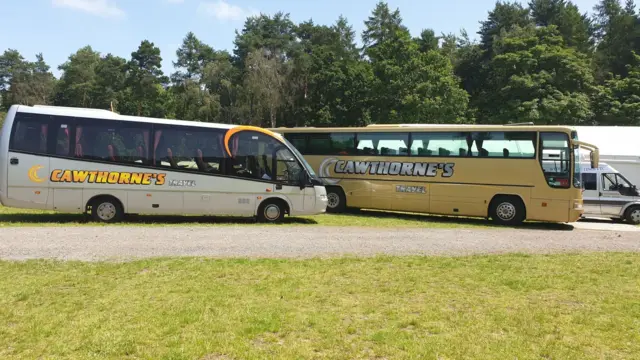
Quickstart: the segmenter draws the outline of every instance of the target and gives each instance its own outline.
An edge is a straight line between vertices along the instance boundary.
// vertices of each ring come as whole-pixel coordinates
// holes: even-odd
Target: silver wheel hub
[[[496,212],[497,216],[501,219],[506,221],[510,220],[514,218],[516,214],[516,209],[514,205],[510,203],[506,202],[502,203],[497,207]]]
[[[270,220],[273,220],[277,219],[280,215],[280,210],[278,206],[276,205],[270,204],[265,207],[264,214],[266,218]]]
[[[98,207],[96,211],[97,216],[102,220],[107,221],[108,221],[114,218],[116,214],[116,207],[111,203],[106,202],[108,203],[101,203]]]
[[[632,210],[629,217],[632,223],[636,224],[640,224],[640,209],[635,209],[633,210]]]
[[[329,207],[334,208],[338,206],[340,200],[338,194],[334,193],[328,193],[327,196],[328,203],[327,204]]]

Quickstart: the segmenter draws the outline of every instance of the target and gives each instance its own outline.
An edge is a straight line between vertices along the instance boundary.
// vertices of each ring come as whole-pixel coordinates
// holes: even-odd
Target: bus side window
[[[14,124],[15,131],[14,129],[10,143],[10,150],[21,151],[32,153],[47,154],[47,143],[49,116],[41,116],[23,115],[19,113]]]

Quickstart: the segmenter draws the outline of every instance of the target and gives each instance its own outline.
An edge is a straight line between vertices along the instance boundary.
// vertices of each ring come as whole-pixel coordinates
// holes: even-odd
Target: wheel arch
[[[631,201],[623,206],[623,207],[620,214],[623,218],[624,217],[626,216],[629,209],[635,206],[640,206],[640,201]]]
[[[636,201],[633,202],[628,204],[627,204],[624,209],[622,213],[621,219],[624,221],[628,221],[629,220],[628,218],[631,210],[634,209],[640,209],[640,202]]]
[[[273,195],[275,196],[271,196],[265,197],[258,202],[255,209],[254,214],[256,216],[258,215],[262,205],[268,202],[269,201],[279,201],[283,203],[284,203],[284,208],[285,214],[289,214],[290,216],[291,210],[291,204],[289,200],[284,196],[280,195]]]
[[[124,201],[117,196],[110,194],[99,194],[92,196],[85,204],[85,211],[88,211],[91,205],[96,199],[105,198],[111,198],[117,201],[119,205],[125,214],[127,210]]]
[[[524,200],[520,194],[512,193],[497,193],[492,197],[487,206],[486,213],[487,218],[491,217],[491,211],[492,207],[497,200],[501,197],[507,197],[516,198],[521,203],[522,207],[524,210],[524,220],[528,219],[527,218],[527,208]]]

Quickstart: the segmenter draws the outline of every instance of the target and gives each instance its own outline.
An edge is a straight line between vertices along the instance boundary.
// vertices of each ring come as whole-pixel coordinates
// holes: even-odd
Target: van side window
[[[594,173],[582,173],[582,180],[583,186],[585,190],[597,190],[597,175]]]
[[[616,173],[608,173],[602,175],[603,183],[603,189],[610,191],[618,191],[622,188],[631,188],[631,184],[623,177]]]

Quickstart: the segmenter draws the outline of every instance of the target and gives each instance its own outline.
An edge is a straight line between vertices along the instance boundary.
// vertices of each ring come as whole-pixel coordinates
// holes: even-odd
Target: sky
[[[136,50],[142,40],[146,39],[154,43],[161,51],[163,70],[167,76],[175,71],[171,63],[175,60],[175,52],[188,32],[192,31],[201,40],[219,50],[226,49],[232,52],[236,29],[241,30],[246,17],[261,13],[272,15],[279,11],[290,14],[291,20],[297,23],[311,19],[317,24],[333,24],[340,15],[346,17],[359,38],[365,22],[379,0],[296,0],[0,0],[4,25],[0,33],[0,51],[10,48],[18,50],[27,60],[34,61],[36,54],[42,52],[54,75],[59,76],[58,66],[66,61],[70,55],[87,44],[104,55],[110,53],[129,59],[132,52]],[[473,39],[479,28],[479,22],[486,19],[489,11],[495,6],[495,0],[388,0],[387,4],[393,9],[398,8],[405,24],[414,36],[418,36],[422,29],[431,28],[437,33],[459,33],[464,28]],[[591,12],[598,0],[573,0],[582,13]],[[519,1],[526,4],[526,0]]]

